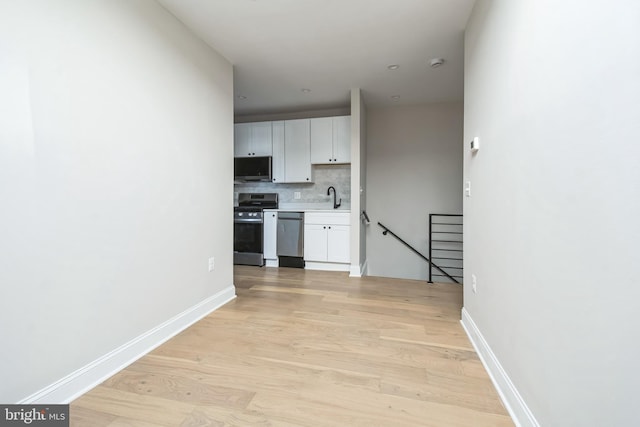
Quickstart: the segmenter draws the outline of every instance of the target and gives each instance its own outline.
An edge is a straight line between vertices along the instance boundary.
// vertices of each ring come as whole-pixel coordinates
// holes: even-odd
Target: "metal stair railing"
[[[428,282],[433,283],[433,276],[440,277],[463,279],[463,215],[459,214],[429,214],[429,258],[433,260],[438,260],[441,268],[437,268],[441,273],[443,269],[450,270],[445,274],[434,273],[431,267],[429,269],[429,277]],[[448,265],[443,265],[440,261],[446,262]]]
[[[441,272],[443,277],[447,277],[455,283],[460,283],[451,275],[434,263],[428,258],[418,251],[388,228],[379,222],[377,224],[385,230],[381,233],[384,235],[390,234],[415,253],[422,258],[428,262],[430,267],[429,270],[429,283],[431,283],[431,272],[432,268],[434,268]]]

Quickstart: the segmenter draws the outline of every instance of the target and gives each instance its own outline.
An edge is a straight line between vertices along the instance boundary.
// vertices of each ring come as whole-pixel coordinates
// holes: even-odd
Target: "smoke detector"
[[[445,62],[443,58],[434,58],[430,60],[430,65],[432,68],[436,68],[444,64],[444,62]]]

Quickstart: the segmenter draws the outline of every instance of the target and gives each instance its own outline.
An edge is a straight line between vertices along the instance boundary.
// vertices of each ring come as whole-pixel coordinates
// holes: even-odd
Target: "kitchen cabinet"
[[[313,180],[310,157],[310,126],[309,119],[300,119],[298,120],[291,120],[267,122],[245,123],[236,124],[234,138],[234,157],[272,156],[272,183],[311,183]]]
[[[305,224],[304,229],[304,261],[327,261],[327,225],[309,224]]]
[[[350,228],[349,219],[350,215],[348,212],[324,213],[307,212],[305,216],[304,239],[304,258],[309,268],[327,269],[334,270],[348,270],[350,259]]]
[[[272,124],[272,148],[273,152],[272,157],[272,183],[285,183],[285,138],[284,121],[274,121]]]
[[[350,135],[351,123],[351,116],[339,116],[337,117],[327,117],[310,119],[310,142],[311,152],[310,156],[312,164],[329,164],[350,163],[351,141]]]
[[[273,210],[264,210],[263,223],[263,256],[265,260],[265,264],[268,266],[278,266],[277,255],[277,211]]]
[[[284,120],[284,182],[293,183],[313,182],[310,157],[310,119]]]
[[[234,157],[240,157],[267,156],[272,156],[272,122],[256,122],[252,123],[239,123],[234,125]]]

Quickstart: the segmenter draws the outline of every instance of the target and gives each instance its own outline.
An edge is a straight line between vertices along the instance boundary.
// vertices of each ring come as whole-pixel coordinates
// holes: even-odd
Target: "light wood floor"
[[[72,403],[71,408],[71,426],[138,426],[411,426],[514,426],[459,322],[462,297],[461,286],[381,278],[350,278],[344,273],[236,266],[235,271],[237,298]]]

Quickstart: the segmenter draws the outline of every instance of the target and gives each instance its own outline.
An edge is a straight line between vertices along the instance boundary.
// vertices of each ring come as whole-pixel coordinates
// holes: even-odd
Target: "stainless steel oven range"
[[[238,196],[238,206],[234,208],[234,264],[253,265],[260,266],[264,265],[263,250],[263,209],[278,209],[278,193],[240,193]]]

